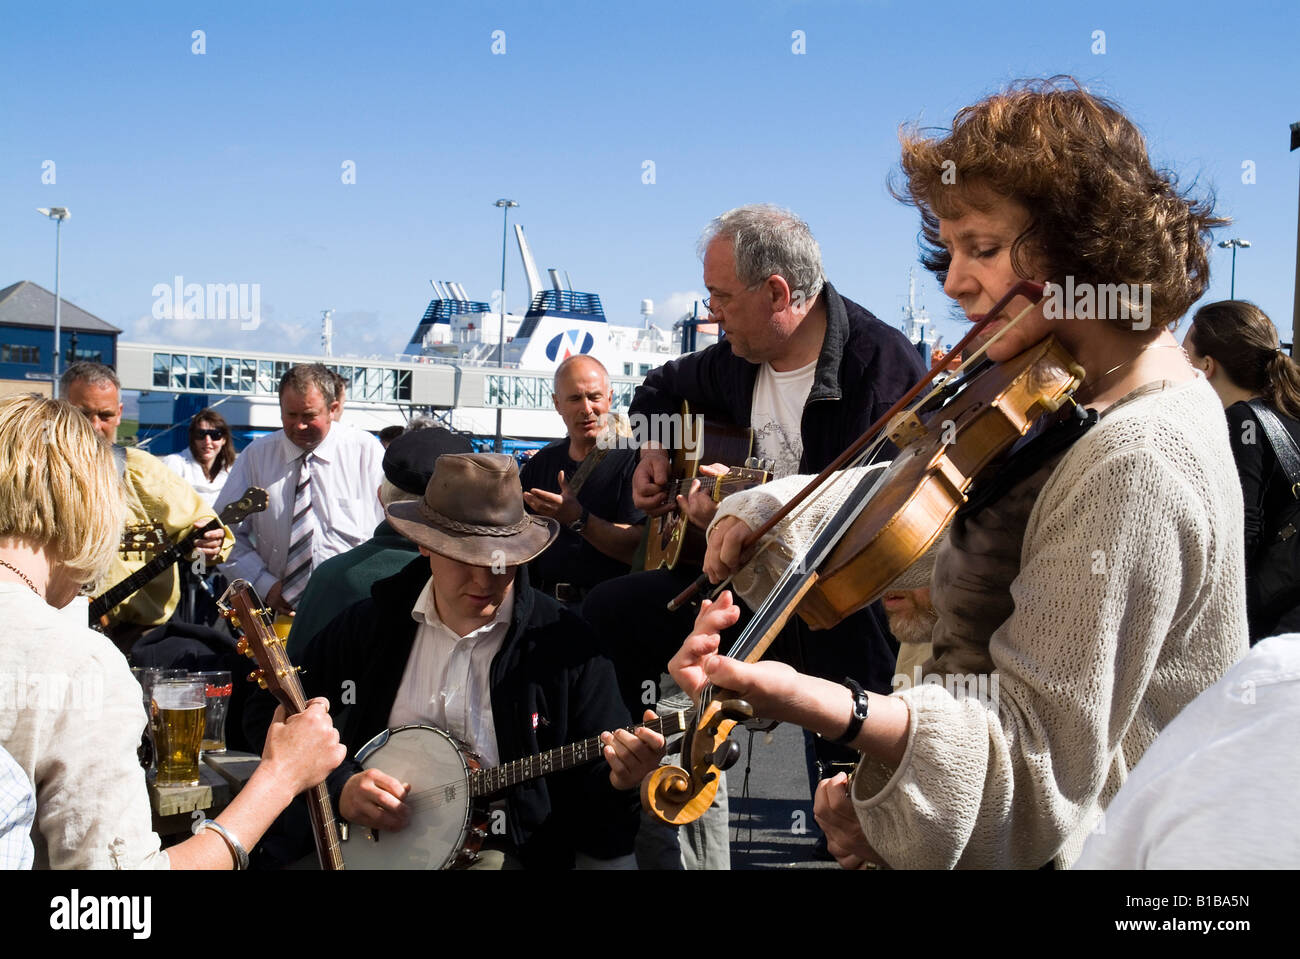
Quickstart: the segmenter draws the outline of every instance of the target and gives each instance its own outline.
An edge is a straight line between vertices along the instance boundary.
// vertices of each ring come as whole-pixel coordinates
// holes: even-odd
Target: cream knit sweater
[[[864,758],[853,780],[853,797],[866,838],[893,868],[1038,867],[1052,859],[1064,867],[1074,861],[1090,831],[1104,822],[1101,812],[1161,729],[1246,651],[1242,502],[1221,405],[1206,382],[1201,380],[1138,391],[1113,406],[1065,455],[1036,500],[1024,535],[1020,571],[1011,588],[1016,610],[989,639],[994,670],[987,697],[956,695],[943,685],[923,685],[898,692],[911,709],[906,753],[897,769]],[[801,485],[795,477],[725,499],[715,520],[734,514],[755,527]],[[809,510],[782,534],[797,545],[815,519]],[[737,587],[751,603],[771,580],[759,573]],[[946,541],[939,546],[937,563],[945,563]]]

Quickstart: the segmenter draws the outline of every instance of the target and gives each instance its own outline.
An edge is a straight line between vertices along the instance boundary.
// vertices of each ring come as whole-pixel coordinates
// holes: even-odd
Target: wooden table
[[[154,829],[164,840],[165,846],[191,835],[194,823],[206,818],[213,818],[227,806],[260,763],[260,757],[255,754],[232,751],[221,753],[204,753],[200,763],[200,781],[198,786],[160,786],[151,782],[148,787]]]

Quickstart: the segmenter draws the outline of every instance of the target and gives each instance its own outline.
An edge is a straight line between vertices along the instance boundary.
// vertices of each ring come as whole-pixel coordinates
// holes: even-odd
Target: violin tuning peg
[[[724,771],[731,768],[738,760],[740,756],[740,746],[734,740],[728,739],[715,749],[712,755],[712,764]]]

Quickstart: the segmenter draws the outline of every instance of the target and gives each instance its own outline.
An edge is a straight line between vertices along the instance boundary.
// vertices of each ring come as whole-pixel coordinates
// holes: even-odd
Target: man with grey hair
[[[282,614],[293,615],[313,569],[319,564],[364,542],[384,517],[375,494],[382,481],[383,446],[370,433],[335,422],[341,408],[336,374],[319,363],[293,366],[283,375],[279,388],[282,429],[253,441],[237,458],[216,507],[221,509],[251,485],[267,490],[268,509],[251,516],[236,528],[236,546],[224,571],[231,580],[242,578],[250,581],[269,607]]]
[[[918,381],[926,370],[916,349],[905,336],[841,294],[824,278],[819,247],[806,223],[790,211],[762,203],[733,209],[712,220],[700,242],[708,309],[726,336],[719,343],[668,363],[650,373],[634,396],[630,412],[633,419],[676,415],[685,400],[693,413],[754,429],[757,455],[776,462],[776,476],[816,473],[823,469]],[[603,639],[624,684],[658,683],[669,658],[691,630],[694,613],[689,607],[669,614],[664,605],[699,573],[679,567],[636,574],[598,586],[587,598],[582,612]],[[872,691],[890,693],[897,651],[878,603],[813,637],[795,617],[768,654],[786,660],[801,671],[840,681],[848,675]],[[651,517],[679,507],[699,527],[706,529],[718,505],[695,485],[687,496],[668,497],[669,451],[644,445],[633,483],[634,502]],[[819,742],[818,756],[829,763],[838,757]]]

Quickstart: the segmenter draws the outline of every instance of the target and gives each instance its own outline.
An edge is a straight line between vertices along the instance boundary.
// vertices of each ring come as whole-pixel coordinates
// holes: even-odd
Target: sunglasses
[[[220,429],[206,429],[200,428],[195,431],[196,438],[203,437],[214,440],[219,440],[224,438],[224,431]]]

